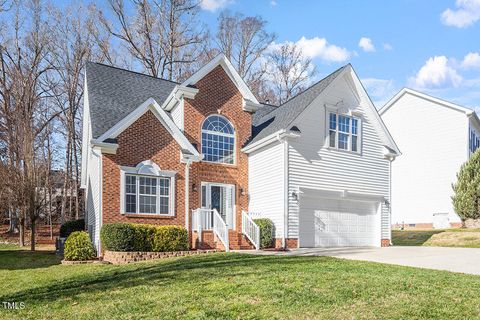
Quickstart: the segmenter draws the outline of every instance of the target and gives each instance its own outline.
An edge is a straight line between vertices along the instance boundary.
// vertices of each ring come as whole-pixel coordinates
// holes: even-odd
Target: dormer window
[[[328,121],[329,128],[328,132],[329,142],[329,147],[332,148],[343,150],[356,152],[360,152],[360,119],[354,116],[340,114],[333,112],[329,112]]]
[[[235,134],[233,125],[224,117],[220,115],[212,115],[206,118],[202,126],[201,134],[202,136],[202,153],[204,156],[204,161],[227,164],[234,164],[235,160]]]

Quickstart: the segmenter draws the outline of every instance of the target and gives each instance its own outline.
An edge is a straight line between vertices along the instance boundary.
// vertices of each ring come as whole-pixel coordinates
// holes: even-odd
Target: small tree
[[[480,148],[471,156],[469,160],[462,165],[459,172],[457,174],[457,182],[452,185],[454,193],[452,200],[455,211],[459,216],[463,222],[468,219],[478,219],[480,216]]]

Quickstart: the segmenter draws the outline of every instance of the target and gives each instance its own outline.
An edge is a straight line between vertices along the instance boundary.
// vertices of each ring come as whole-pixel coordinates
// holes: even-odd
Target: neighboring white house
[[[480,122],[476,114],[473,110],[430,96],[417,91],[405,88],[398,93],[379,111],[385,124],[402,152],[402,156],[393,163],[392,186],[392,202],[394,203],[392,213],[392,222],[410,227],[430,227],[443,228],[458,224],[460,220],[454,211],[451,199],[453,193],[452,185],[456,180],[456,174],[461,166],[480,145]]]
[[[273,220],[277,239],[287,243],[287,247],[298,245],[300,247],[345,246],[384,246],[390,244],[390,164],[400,152],[351,66],[346,65],[284,104],[263,116],[254,120],[254,139],[242,150],[249,154],[249,185],[250,195],[249,210]]]

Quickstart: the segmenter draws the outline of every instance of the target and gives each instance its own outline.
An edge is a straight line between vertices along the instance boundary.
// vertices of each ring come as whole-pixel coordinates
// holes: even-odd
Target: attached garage
[[[381,242],[380,227],[380,201],[364,200],[334,199],[311,196],[303,197],[300,202],[299,223],[299,247],[333,247],[356,246],[380,246]]]

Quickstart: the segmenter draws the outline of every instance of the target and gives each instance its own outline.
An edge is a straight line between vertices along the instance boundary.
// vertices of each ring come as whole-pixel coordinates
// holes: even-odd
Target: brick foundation
[[[174,257],[188,256],[201,254],[212,253],[217,252],[217,250],[194,250],[190,251],[186,251],[164,252],[125,252],[105,251],[103,256],[103,260],[112,264],[123,264],[141,261]]]
[[[294,238],[287,238],[286,240],[285,238],[286,248],[289,249],[294,249],[298,248],[298,239]],[[275,238],[275,243],[274,248],[277,249],[282,249],[282,238]]]
[[[382,239],[381,242],[381,247],[389,247],[390,245],[390,241],[391,243],[390,239]]]

